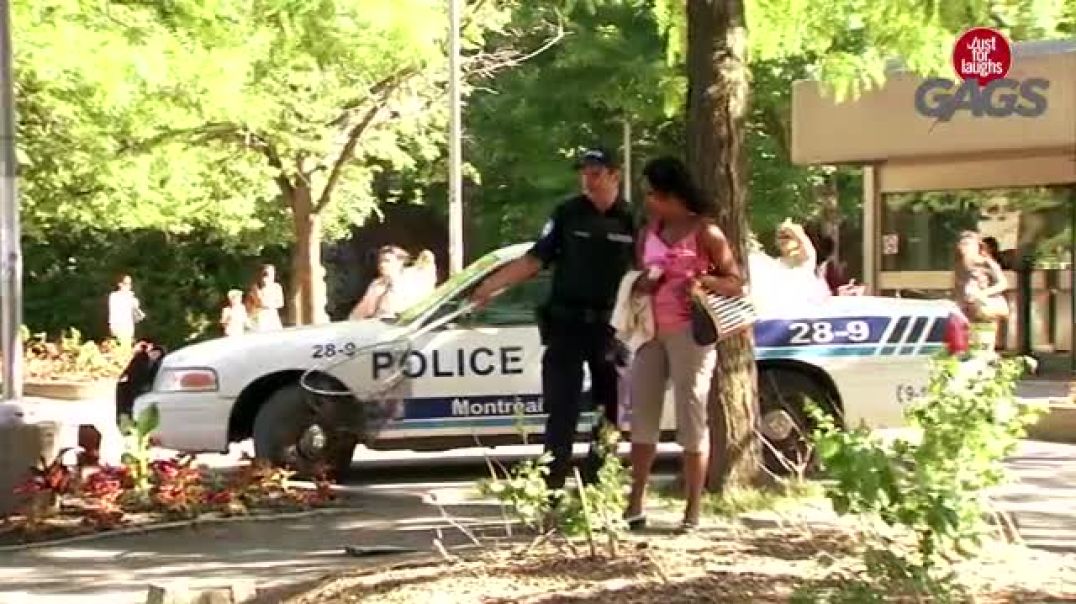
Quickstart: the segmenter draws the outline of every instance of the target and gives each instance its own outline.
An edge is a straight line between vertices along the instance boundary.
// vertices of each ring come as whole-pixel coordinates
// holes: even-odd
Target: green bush
[[[277,264],[280,279],[286,283],[288,264],[284,246],[261,249],[241,246],[211,231],[197,231],[181,236],[156,231],[68,232],[57,230],[46,239],[24,241],[24,321],[34,332],[46,332],[50,339],[73,326],[92,340],[101,341],[107,338],[107,299],[120,273],[132,274],[136,292],[148,317],[139,326],[138,336],[152,338],[172,348],[191,341],[220,334],[218,323],[227,290],[233,288],[246,289],[259,264],[265,262]]]
[[[613,557],[617,556],[617,545],[627,527],[622,517],[626,502],[625,490],[628,480],[627,472],[617,454],[617,446],[620,436],[616,429],[605,423],[600,431],[597,449],[601,462],[596,483],[563,490],[549,490],[545,482],[552,456],[547,452],[537,459],[523,461],[500,476],[491,468],[491,478],[479,481],[478,489],[481,494],[492,497],[508,508],[518,521],[526,528],[541,532],[556,532],[567,538],[586,537],[592,556],[596,551],[596,535],[601,534],[605,537],[609,555]]]
[[[988,505],[986,490],[1005,480],[1003,460],[1013,452],[1026,427],[1036,419],[1043,409],[1026,405],[1015,399],[1016,383],[1025,368],[1025,361],[940,358],[934,362],[927,392],[905,409],[905,417],[917,436],[885,442],[865,428],[839,430],[830,417],[816,408],[810,410],[818,424],[814,439],[822,468],[833,481],[826,493],[839,513],[865,514],[879,519],[890,528],[904,529],[915,537],[906,550],[899,531],[884,539],[884,547],[867,551],[868,570],[875,569],[879,579],[909,581],[923,589],[935,583],[946,562],[974,554],[985,534]]]

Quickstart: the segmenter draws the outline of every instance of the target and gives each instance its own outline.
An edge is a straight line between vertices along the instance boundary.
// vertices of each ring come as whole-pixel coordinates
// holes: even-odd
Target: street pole
[[[623,171],[624,193],[625,201],[630,205],[632,201],[632,165],[631,142],[632,133],[630,120],[626,115],[623,120]]]
[[[1070,188],[1069,200],[1070,212],[1070,230],[1069,271],[1070,313],[1070,322],[1076,322],[1076,184]],[[1070,334],[1070,376],[1076,378],[1076,334]],[[1076,386],[1073,386],[1072,396],[1076,399]]]
[[[449,144],[449,181],[448,185],[449,201],[449,262],[450,274],[454,275],[462,270],[464,257],[463,231],[462,184],[461,110],[460,89],[460,0],[449,0],[450,34],[449,57],[450,76],[449,83],[450,107]]]
[[[19,332],[22,321],[22,266],[18,198],[16,185],[17,165],[14,142],[15,132],[10,24],[10,0],[0,0],[0,131],[2,183],[0,183],[0,315],[0,340],[3,358],[3,402],[19,401],[22,397],[22,349]]]

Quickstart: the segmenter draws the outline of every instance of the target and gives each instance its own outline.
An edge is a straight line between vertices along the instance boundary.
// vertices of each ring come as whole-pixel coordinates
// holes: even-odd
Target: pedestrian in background
[[[224,332],[225,336],[234,336],[243,335],[250,326],[249,316],[243,300],[243,291],[236,289],[231,289],[227,294],[227,305],[223,308],[220,322]]]
[[[247,304],[251,322],[255,331],[271,331],[283,329],[279,313],[284,304],[284,297],[281,285],[276,282],[276,271],[274,265],[266,264],[261,267],[260,272],[249,290]]]
[[[145,315],[140,306],[140,302],[133,290],[133,281],[130,275],[122,273],[116,283],[116,289],[110,293],[108,300],[108,322],[111,335],[117,339],[123,346],[130,347],[134,341],[136,325],[144,319]]]
[[[435,254],[428,250],[423,250],[412,263],[410,253],[397,246],[389,245],[381,248],[378,253],[378,276],[369,285],[363,297],[352,310],[350,317],[353,321],[369,318],[389,318],[397,316],[430,295],[436,287],[437,273]]]
[[[544,437],[545,450],[553,455],[546,481],[550,489],[562,489],[570,468],[582,401],[583,365],[589,366],[591,378],[591,399],[609,425],[618,425],[617,364],[620,353],[610,321],[621,280],[633,263],[635,226],[629,207],[620,195],[620,168],[609,150],[596,148],[585,152],[576,164],[582,191],[557,206],[531,250],[492,275],[479,285],[472,295],[472,302],[482,306],[504,289],[532,278],[545,266],[553,266],[553,281],[549,299],[539,310],[539,327],[545,350],[542,363],[543,410],[548,414]],[[583,473],[584,482],[595,482],[601,462],[592,443],[591,452]]]
[[[1000,266],[990,255],[979,234],[973,231],[965,231],[960,235],[957,245],[954,272],[954,290],[955,300],[964,314],[973,325],[976,344],[979,349],[994,350],[998,323],[1009,315],[1009,307],[1004,295],[1008,287],[1008,282]]]

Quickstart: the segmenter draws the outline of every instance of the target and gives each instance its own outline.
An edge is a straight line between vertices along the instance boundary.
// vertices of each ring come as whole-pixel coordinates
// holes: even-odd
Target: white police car
[[[550,283],[546,273],[495,298],[487,307],[443,323],[465,305],[472,288],[495,269],[527,252],[530,244],[520,244],[489,253],[439,287],[432,295],[394,320],[349,321],[213,340],[179,349],[163,358],[151,391],[137,398],[135,412],[156,404],[161,417],[157,437],[162,446],[193,452],[227,450],[229,443],[253,438],[256,455],[305,469],[318,462],[346,469],[358,441],[379,449],[439,450],[468,446],[519,443],[521,428],[536,436],[544,429],[540,374],[542,350],[533,308],[544,299]],[[833,297],[806,308],[778,312],[762,309],[755,330],[762,410],[762,432],[774,446],[765,448],[772,464],[776,451],[791,458],[801,453],[799,435],[807,424],[802,405],[808,398],[826,406],[848,425],[866,424],[880,429],[902,424],[902,404],[913,400],[927,384],[928,359],[943,348],[947,323],[957,308],[949,302],[865,297]],[[404,377],[390,398],[398,403],[391,420],[367,411],[384,409],[386,405],[354,405],[355,398],[334,393],[369,393],[402,365]],[[405,364],[397,362],[391,348],[370,349],[371,343],[397,342],[411,338]],[[668,403],[662,426],[671,432],[676,424]],[[314,386],[300,384],[303,374],[316,377]]]

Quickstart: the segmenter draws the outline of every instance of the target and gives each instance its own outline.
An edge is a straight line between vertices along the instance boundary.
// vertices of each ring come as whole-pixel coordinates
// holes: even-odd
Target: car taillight
[[[970,347],[970,322],[964,317],[962,313],[955,312],[950,314],[947,321],[944,340],[947,349],[950,355],[957,355],[967,353]]]

